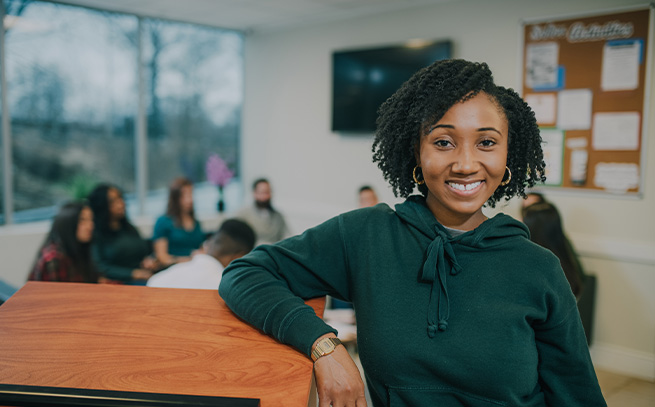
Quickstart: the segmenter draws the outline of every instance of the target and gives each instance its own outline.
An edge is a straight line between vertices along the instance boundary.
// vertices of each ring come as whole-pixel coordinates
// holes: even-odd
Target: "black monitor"
[[[408,43],[403,45],[355,50],[337,51],[333,53],[332,130],[336,132],[370,133],[374,132],[378,108],[407,80],[420,69],[438,60],[451,58],[452,46],[450,41],[432,41],[434,42]]]

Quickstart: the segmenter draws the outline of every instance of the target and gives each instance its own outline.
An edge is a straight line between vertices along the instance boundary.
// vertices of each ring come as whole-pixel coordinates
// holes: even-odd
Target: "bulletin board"
[[[623,195],[642,195],[645,160],[650,72],[652,45],[653,5],[647,6],[590,15],[522,22],[522,95],[535,113],[542,137],[547,180],[545,185],[558,188],[602,192]]]

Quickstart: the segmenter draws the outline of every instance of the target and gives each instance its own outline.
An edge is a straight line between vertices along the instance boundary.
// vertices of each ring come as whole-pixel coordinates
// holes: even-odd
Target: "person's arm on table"
[[[92,257],[102,277],[112,280],[124,282],[134,280],[146,280],[154,273],[151,271],[144,268],[133,269],[129,267],[124,267],[111,264],[106,258],[104,251],[104,247],[99,246],[97,243],[92,246]]]
[[[248,255],[233,261],[224,272],[219,288],[219,293],[228,306],[240,317],[283,343],[291,345],[309,357],[315,344],[324,337],[336,337],[336,331],[315,314],[314,310],[304,303],[304,299],[328,295],[337,295],[342,298],[349,298],[348,273],[346,246],[342,240],[341,221],[335,218],[307,231],[301,235],[287,239],[277,244],[260,246]],[[359,371],[344,346],[338,346],[331,354],[319,358],[315,365],[317,387],[322,407],[331,405],[359,407],[365,406],[364,387]]]

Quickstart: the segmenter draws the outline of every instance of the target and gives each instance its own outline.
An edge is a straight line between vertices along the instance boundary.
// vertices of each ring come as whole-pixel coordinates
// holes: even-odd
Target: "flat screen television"
[[[348,133],[374,133],[378,107],[387,99],[408,79],[418,70],[438,60],[451,58],[451,41],[431,41],[433,42],[409,43],[402,45],[355,50],[334,51],[333,57],[332,131]]]

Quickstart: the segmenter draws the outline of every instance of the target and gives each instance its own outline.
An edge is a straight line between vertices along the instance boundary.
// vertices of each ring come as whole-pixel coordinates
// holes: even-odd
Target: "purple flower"
[[[213,154],[209,156],[206,165],[206,172],[207,180],[211,183],[220,187],[224,187],[231,180],[234,175],[234,172],[230,170],[224,160],[217,154]]]

